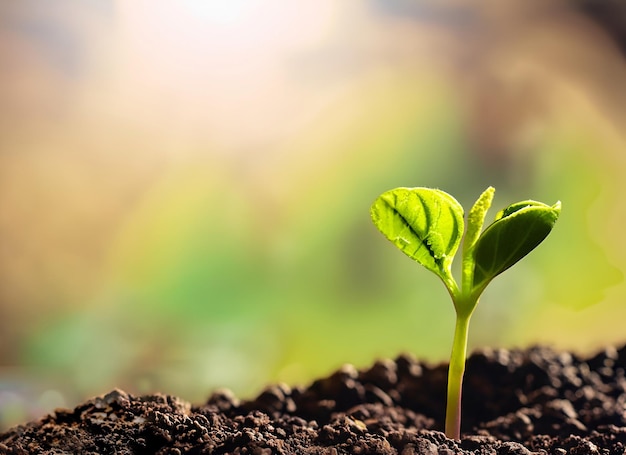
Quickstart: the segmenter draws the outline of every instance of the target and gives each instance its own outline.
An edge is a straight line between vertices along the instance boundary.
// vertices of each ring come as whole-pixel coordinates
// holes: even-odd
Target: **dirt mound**
[[[60,410],[38,421],[15,427],[0,435],[0,453],[15,454],[226,454],[421,454],[436,455],[469,454],[584,454],[623,455],[626,450],[626,348],[609,348],[588,359],[544,348],[521,350],[484,350],[474,353],[468,360],[464,386],[463,435],[460,441],[448,440],[442,432],[444,419],[447,365],[430,366],[404,354],[395,360],[378,361],[371,368],[361,371],[347,365],[326,378],[317,380],[305,388],[291,388],[283,384],[270,386],[253,401],[240,401],[227,391],[214,392],[206,404],[194,406],[174,396],[158,395],[136,397],[119,390],[88,401],[72,410]]]

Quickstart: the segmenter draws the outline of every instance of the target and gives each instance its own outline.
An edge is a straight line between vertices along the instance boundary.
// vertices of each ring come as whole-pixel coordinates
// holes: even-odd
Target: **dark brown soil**
[[[622,455],[626,452],[626,347],[618,350],[610,348],[588,359],[539,347],[524,351],[486,350],[474,354],[468,359],[464,392],[463,438],[459,441],[447,439],[442,432],[445,403],[446,365],[430,366],[407,356],[378,362],[363,372],[347,366],[305,388],[291,388],[283,384],[269,387],[254,400],[240,402],[228,392],[215,392],[205,405],[193,406],[176,397],[161,395],[136,397],[117,390],[91,400],[72,410],[61,410],[39,421],[16,427],[0,435],[0,453],[13,454],[320,454],[425,454],[432,455],[470,454],[519,455],[533,453],[563,455],[601,454]]]

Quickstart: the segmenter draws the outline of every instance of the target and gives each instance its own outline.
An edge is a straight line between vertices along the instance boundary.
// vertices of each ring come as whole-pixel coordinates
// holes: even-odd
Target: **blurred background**
[[[515,201],[531,198],[551,204],[561,199],[564,209],[552,235],[526,259],[492,283],[473,317],[469,346],[521,347],[542,343],[582,353],[626,342],[626,290],[621,272],[626,269],[626,89],[626,8],[621,1],[373,0],[226,0],[80,0],[0,0],[0,430],[119,387],[133,393],[165,392],[201,404],[215,388],[226,387],[249,399],[270,383],[306,384],[348,362],[364,368],[376,359],[408,352],[433,363],[447,360],[455,318],[447,293],[438,279],[400,253],[376,231],[369,218],[369,206],[381,192],[399,186],[432,186],[450,192],[466,207],[490,184],[498,189],[492,213]]]

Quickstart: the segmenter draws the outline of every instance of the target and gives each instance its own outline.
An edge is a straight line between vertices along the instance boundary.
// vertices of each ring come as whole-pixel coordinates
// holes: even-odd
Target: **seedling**
[[[493,187],[489,187],[482,193],[469,212],[465,229],[463,208],[455,198],[441,190],[426,188],[397,188],[386,192],[377,198],[371,208],[372,219],[377,228],[397,247],[408,256],[438,276],[444,283],[452,299],[456,314],[456,322],[449,367],[445,431],[447,436],[454,439],[460,439],[462,381],[465,368],[469,322],[480,296],[492,279],[515,264],[543,241],[552,229],[560,213],[561,207],[560,201],[552,206],[531,200],[514,203],[498,213],[493,223],[482,231],[486,214],[491,205],[495,191]],[[460,288],[451,271],[452,261],[463,238]]]

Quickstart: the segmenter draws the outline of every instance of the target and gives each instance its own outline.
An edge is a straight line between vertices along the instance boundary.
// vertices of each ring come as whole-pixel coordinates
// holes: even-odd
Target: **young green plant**
[[[455,198],[441,190],[426,188],[397,188],[386,192],[377,198],[371,208],[372,219],[377,228],[397,247],[408,256],[435,274],[442,280],[452,299],[456,314],[456,322],[449,368],[445,431],[447,436],[454,439],[460,439],[461,404],[462,384],[465,367],[469,321],[481,294],[492,279],[515,264],[543,241],[550,232],[559,216],[561,208],[560,201],[551,206],[531,200],[517,202],[498,212],[493,223],[482,231],[486,214],[496,191],[490,186],[480,196],[469,212],[465,229],[463,208]],[[462,240],[461,286],[452,275],[451,268],[453,259]]]

